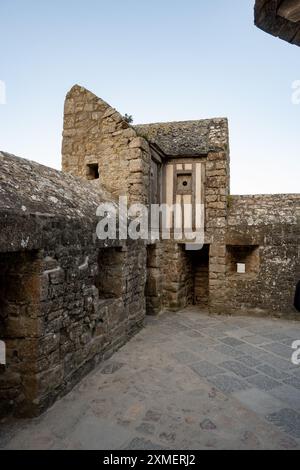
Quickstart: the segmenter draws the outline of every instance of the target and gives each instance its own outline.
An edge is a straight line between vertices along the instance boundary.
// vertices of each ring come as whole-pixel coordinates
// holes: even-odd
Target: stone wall
[[[205,209],[205,243],[214,245],[210,262],[209,277],[210,303],[213,309],[222,305],[221,287],[225,280],[225,238],[227,219],[227,199],[230,179],[228,121],[223,118],[195,121],[129,126],[119,113],[102,100],[82,87],[74,86],[68,94],[65,102],[63,142],[62,153],[63,170],[88,179],[87,164],[98,164],[99,178],[93,184],[100,185],[114,195],[127,194],[131,202],[147,203],[152,192],[150,186],[150,165],[152,148],[159,149],[163,165],[171,158],[201,158],[205,163],[204,197]],[[162,305],[168,308],[180,308],[193,299],[192,277],[190,271],[190,257],[184,253],[183,247],[174,243],[162,242],[157,244],[157,250],[160,254],[154,262],[155,266],[148,266],[147,300],[149,312],[158,312]],[[176,274],[170,267],[176,265]],[[177,273],[179,278],[174,282]]]
[[[212,311],[222,311],[224,300],[225,264],[225,258],[226,254],[225,245],[226,230],[227,226],[228,196],[230,192],[230,169],[229,150],[223,152],[209,153],[206,168],[205,202],[206,224],[206,235],[205,237],[206,243],[210,244],[209,261],[209,306]]]
[[[201,161],[204,175],[203,193],[205,208],[205,244],[209,252],[208,267],[199,270],[195,264],[196,256],[185,252],[184,246],[173,241],[161,241],[148,249],[146,300],[148,313],[158,313],[163,308],[178,309],[194,301],[194,277],[196,272],[205,282],[205,292],[207,292],[207,271],[208,275],[208,304],[211,311],[223,313],[225,304],[232,309],[245,306],[245,292],[252,293],[252,303],[259,311],[263,309],[274,311],[290,309],[292,293],[295,281],[296,238],[294,234],[295,223],[288,213],[290,204],[296,204],[292,196],[268,196],[242,197],[230,196],[230,166],[228,121],[222,118],[204,120],[147,124],[130,127],[114,109],[85,89],[75,86],[66,97],[63,151],[63,168],[88,179],[87,165],[97,163],[100,177],[96,185],[101,183],[115,195],[128,194],[131,201],[149,202],[148,194],[164,194],[164,190],[151,187],[149,164],[151,160],[151,151],[159,154],[163,169],[170,162],[190,162]],[[246,261],[248,271],[244,277],[232,271],[239,261]],[[275,258],[283,271],[281,280],[275,268]]]
[[[5,279],[4,285],[8,289],[0,297],[2,304],[1,321],[1,338],[5,341],[7,348],[7,365],[2,371],[0,385],[0,395],[2,406],[6,412],[11,409],[20,414],[31,415],[38,413],[71,388],[90,370],[104,358],[108,357],[142,327],[145,311],[144,293],[145,279],[145,249],[143,244],[132,243],[122,248],[102,248],[78,246],[59,247],[55,250],[38,252],[37,260],[27,261],[33,255],[23,252],[1,255],[1,272]],[[115,279],[113,295],[107,297],[99,288],[99,279],[102,275],[103,266],[99,261],[98,255],[105,250],[105,269],[110,271],[109,277]]]
[[[0,339],[5,340],[7,365],[0,365],[0,416],[4,415],[11,409],[21,406],[25,400],[33,401],[36,397],[34,391],[35,383],[29,388],[24,384],[29,374],[34,373],[39,354],[37,344],[38,338],[41,333],[38,315],[39,283],[40,262],[37,251],[32,252],[10,253],[0,254]]]
[[[227,252],[226,275],[226,311],[241,311],[258,313],[265,312],[286,316],[296,314],[293,303],[296,284],[300,277],[299,241],[300,229],[300,195],[283,195],[231,196],[228,218],[228,227],[226,237]],[[246,260],[246,274],[234,273],[230,264],[230,255],[243,247],[248,249]],[[241,258],[239,252],[236,259]]]
[[[161,286],[162,290],[162,303],[165,308],[172,310],[177,310],[183,308],[192,303],[193,289],[192,263],[190,258],[185,250],[185,245],[176,243],[172,240],[166,240],[162,242],[162,251],[161,266],[162,282]]]
[[[148,203],[151,154],[149,146],[146,140],[138,136],[134,128],[130,127],[118,112],[102,100],[84,88],[76,85],[71,89],[66,98],[64,110],[64,124],[62,150],[62,170],[88,180],[90,177],[88,165],[98,165],[99,178],[92,183],[107,190],[114,196],[127,195],[130,202]]]
[[[205,120],[148,124],[135,126],[139,135],[144,137],[152,144],[158,146],[164,155],[163,163],[180,161],[189,163],[200,160],[205,168],[204,188],[203,192],[205,208],[205,244],[211,245],[209,273],[209,302],[212,310],[221,309],[223,304],[223,287],[225,280],[225,241],[227,222],[227,204],[230,191],[230,165],[228,120],[223,118]],[[193,277],[191,265],[191,254],[184,253],[184,245],[179,245],[174,241],[161,241],[159,264],[163,279],[161,287],[161,295],[163,299],[163,305],[167,308],[178,309],[193,301]]]
[[[0,333],[7,346],[7,364],[0,369],[0,388],[1,414],[12,412],[23,415],[36,415],[73,387],[84,375],[103,359],[108,357],[142,327],[145,313],[146,249],[143,241],[101,241],[96,238],[96,208],[99,203],[105,201],[107,196],[88,182],[6,154],[0,154],[2,164],[0,174],[0,234]]]
[[[145,294],[146,298],[146,310],[148,315],[156,315],[160,313],[163,307],[162,302],[162,279],[161,264],[162,246],[159,242],[154,244],[149,244],[147,247],[147,266],[146,279],[147,277]]]

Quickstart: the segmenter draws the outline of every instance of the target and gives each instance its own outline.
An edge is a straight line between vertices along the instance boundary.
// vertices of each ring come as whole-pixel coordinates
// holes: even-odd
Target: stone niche
[[[226,274],[234,277],[238,279],[242,280],[246,278],[254,278],[258,275],[259,271],[260,262],[259,249],[259,245],[227,245],[226,250]]]
[[[124,292],[124,280],[123,276],[124,254],[119,248],[104,248],[99,250],[98,259],[98,274],[96,280],[96,286],[99,292],[99,299],[109,299],[113,300],[121,297]]]
[[[187,252],[191,257],[192,263],[193,285],[193,304],[202,306],[203,307],[207,307],[209,302],[209,245],[204,245],[201,250],[195,251]]]
[[[15,409],[22,410],[26,407],[26,403],[30,402],[34,397],[35,391],[35,384],[29,380],[30,373],[35,367],[37,356],[38,316],[37,302],[39,298],[39,262],[37,252],[0,253],[0,340],[4,341],[6,349],[6,365],[0,365],[0,417]]]

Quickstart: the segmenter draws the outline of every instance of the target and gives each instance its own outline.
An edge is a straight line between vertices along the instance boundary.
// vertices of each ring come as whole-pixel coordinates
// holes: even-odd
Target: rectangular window
[[[88,164],[87,167],[86,176],[88,180],[92,180],[99,179],[99,167],[98,163],[94,163],[92,164]]]

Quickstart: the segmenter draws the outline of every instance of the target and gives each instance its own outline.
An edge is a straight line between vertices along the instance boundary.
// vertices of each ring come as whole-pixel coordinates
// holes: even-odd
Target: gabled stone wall
[[[64,110],[64,124],[62,150],[62,167],[63,171],[89,180],[87,165],[97,163],[99,170],[99,178],[91,183],[109,191],[113,196],[127,195],[130,203],[136,202],[148,204],[151,154],[149,145],[145,139],[138,137],[137,133],[123,118],[118,112],[102,100],[84,88],[76,85],[67,93]]]

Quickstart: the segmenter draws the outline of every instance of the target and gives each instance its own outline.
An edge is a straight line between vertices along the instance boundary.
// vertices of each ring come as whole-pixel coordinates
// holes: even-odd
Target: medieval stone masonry
[[[68,92],[65,103],[62,154],[62,173],[4,152],[0,153],[0,337],[7,347],[6,364],[0,365],[0,414],[37,415],[70,389],[86,374],[100,362],[111,355],[143,327],[145,315],[156,315],[164,310],[177,311],[190,304],[197,304],[199,308],[223,314],[273,315],[296,319],[300,316],[293,305],[296,284],[300,278],[299,257],[299,231],[300,194],[279,195],[231,196],[230,191],[230,172],[228,122],[222,118],[206,120],[131,126],[116,110],[87,90],[77,85]],[[99,240],[96,235],[97,218],[96,209],[103,202],[110,202],[116,207],[119,196],[128,196],[129,203],[158,204],[177,204],[183,208],[187,204],[204,206],[204,247],[200,250],[191,250],[189,240]]]
[[[270,34],[297,46],[300,46],[300,0],[255,0],[255,23],[257,27]]]

